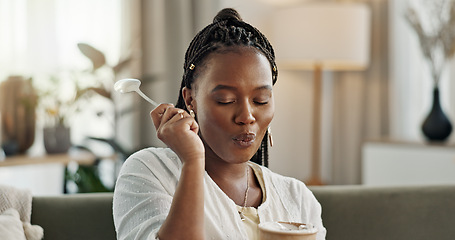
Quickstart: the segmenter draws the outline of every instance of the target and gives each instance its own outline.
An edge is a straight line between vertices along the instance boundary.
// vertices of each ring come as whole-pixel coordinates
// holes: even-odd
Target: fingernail
[[[180,110],[179,109],[177,113],[180,114],[184,113],[185,111],[181,109]]]

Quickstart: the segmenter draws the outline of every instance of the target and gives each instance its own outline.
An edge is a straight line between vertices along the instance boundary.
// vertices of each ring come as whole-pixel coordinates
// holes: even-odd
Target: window
[[[91,68],[91,62],[78,50],[77,43],[83,42],[95,47],[105,54],[108,65],[113,66],[119,61],[120,55],[121,31],[121,0],[0,0],[0,82],[12,75],[19,75],[27,77],[32,77],[35,85],[41,85],[46,83],[50,76],[61,76],[76,72],[89,72]],[[99,122],[93,110],[91,116],[80,114],[83,119],[78,119],[79,127],[76,123],[72,131],[73,139],[89,134],[106,136],[112,134],[114,130],[111,123]],[[83,73],[79,80],[89,85],[93,78],[85,78]],[[86,107],[96,108],[98,104],[104,105],[102,98],[96,99],[96,103]],[[74,85],[66,84],[68,89],[62,90],[71,92]],[[113,76],[105,73],[102,77],[108,78]],[[85,122],[84,126],[79,123]]]

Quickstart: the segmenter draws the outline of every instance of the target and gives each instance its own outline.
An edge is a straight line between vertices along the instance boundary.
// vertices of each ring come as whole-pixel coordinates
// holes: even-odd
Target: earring
[[[269,125],[268,130],[268,135],[270,146],[271,148],[273,145],[273,140],[272,135],[271,128]]]
[[[191,117],[195,118],[195,114],[193,110],[191,110],[193,109],[189,110],[189,113]]]

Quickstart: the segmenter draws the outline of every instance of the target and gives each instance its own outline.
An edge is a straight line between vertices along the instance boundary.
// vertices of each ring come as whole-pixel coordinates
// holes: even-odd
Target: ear
[[[187,109],[189,110],[193,110],[195,109],[194,102],[194,98],[193,94],[194,92],[193,90],[186,87],[185,86],[182,90],[182,95]]]

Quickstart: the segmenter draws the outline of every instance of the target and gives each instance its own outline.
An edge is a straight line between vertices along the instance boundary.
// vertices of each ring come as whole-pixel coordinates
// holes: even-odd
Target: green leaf
[[[90,59],[93,65],[93,71],[94,71],[103,66],[106,64],[106,60],[105,56],[102,52],[88,44],[84,43],[78,43],[77,45],[79,49],[86,57]]]
[[[103,97],[108,98],[106,99],[111,99],[111,93],[102,88],[93,87],[89,87],[89,88],[82,89],[78,89],[76,99],[78,99],[84,95],[89,93],[94,92]]]
[[[128,58],[121,60],[117,65],[113,67],[113,70],[115,74],[119,73],[120,71],[129,65],[132,59],[130,58],[132,57],[128,57]]]

